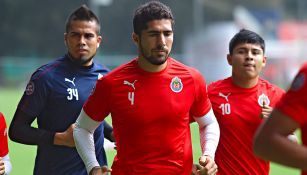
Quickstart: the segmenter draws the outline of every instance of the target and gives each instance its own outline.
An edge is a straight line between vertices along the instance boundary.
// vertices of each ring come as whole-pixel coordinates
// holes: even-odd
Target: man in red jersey
[[[266,63],[266,58],[264,54],[265,50],[265,42],[260,36],[252,31],[242,29],[232,38],[229,44],[229,53],[227,56],[228,65],[232,66],[232,73],[231,77],[211,83],[208,87],[209,98],[212,104],[213,110],[219,124],[221,133],[220,140],[216,153],[215,160],[219,168],[218,174],[223,175],[237,175],[242,174],[264,175],[269,174],[269,162],[260,159],[254,155],[252,147],[253,143],[253,137],[256,130],[263,120],[263,118],[267,117],[272,110],[272,108],[285,92],[283,90],[265,80],[259,77],[260,72]]]
[[[7,133],[7,129],[5,119],[2,113],[0,111],[0,175],[7,175],[11,173],[12,167],[9,156],[8,143]]]
[[[212,110],[207,94],[205,81],[198,71],[182,64],[169,56],[173,41],[173,28],[174,20],[170,8],[157,1],[150,1],[136,9],[133,20],[134,33],[131,35],[138,48],[138,57],[117,68],[107,75],[98,80],[95,89],[84,106],[82,111],[77,120],[74,136],[77,149],[85,164],[90,174],[102,174],[106,171],[105,167],[101,168],[97,163],[93,150],[92,133],[100,122],[111,113],[117,149],[117,154],[112,166],[112,175],[184,175],[190,175],[192,171],[192,155],[191,136],[189,124],[190,117],[194,117],[200,126],[201,144],[203,152],[199,162],[202,167],[198,174],[216,174],[217,167],[214,161],[214,156],[219,138],[219,127]]]
[[[302,169],[302,175],[307,175],[307,116],[307,83],[306,79],[307,75],[307,62],[302,67],[292,83],[291,87],[283,97],[276,107],[267,121],[259,128],[255,137],[254,148],[255,153],[265,159],[269,160],[285,165]],[[292,132],[296,130],[297,128],[301,128],[301,134],[303,145],[301,145],[291,142],[287,139],[287,135]]]

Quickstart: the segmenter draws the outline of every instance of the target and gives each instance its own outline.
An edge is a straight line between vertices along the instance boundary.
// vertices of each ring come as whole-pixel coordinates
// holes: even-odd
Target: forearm
[[[105,120],[103,124],[104,126],[104,137],[108,139],[109,141],[114,142],[115,142],[115,139],[113,133],[113,129]]]
[[[53,140],[54,136],[55,133],[40,129],[32,127],[31,126],[32,123],[36,117],[30,116],[21,111],[21,110],[17,109],[9,128],[9,136],[11,140],[19,143],[31,145],[52,144],[53,144]]]
[[[201,146],[203,155],[208,155],[214,159],[216,150],[218,145],[220,134],[219,126],[217,121],[212,110],[211,110],[204,116],[199,118],[195,118],[195,119],[199,125],[200,139]]]
[[[93,138],[93,134],[95,130],[98,126],[100,122],[97,122],[93,120],[82,110],[76,122],[76,126],[73,132],[76,148],[86,167],[88,173],[95,167],[100,166],[96,158],[94,141]]]
[[[261,156],[261,158],[265,159],[288,166],[295,167],[301,169],[307,170],[307,148],[304,146],[298,144],[288,139],[288,136],[275,133],[271,135],[266,134],[264,137],[267,138],[264,140],[260,142],[264,143],[263,142],[269,143],[271,144],[267,144],[257,145],[257,147],[256,154],[260,156]]]

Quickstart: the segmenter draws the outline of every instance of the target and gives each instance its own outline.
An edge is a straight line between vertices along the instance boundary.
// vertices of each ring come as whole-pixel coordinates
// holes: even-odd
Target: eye
[[[86,33],[84,37],[88,39],[90,39],[94,37],[95,35],[91,33],[88,33],[87,35]]]

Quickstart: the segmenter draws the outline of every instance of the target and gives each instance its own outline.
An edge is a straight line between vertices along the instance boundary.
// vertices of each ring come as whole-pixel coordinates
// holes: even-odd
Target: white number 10
[[[231,112],[230,104],[228,103],[224,103],[226,104],[222,104],[218,107],[221,108],[222,111],[222,115],[228,114],[232,113]]]

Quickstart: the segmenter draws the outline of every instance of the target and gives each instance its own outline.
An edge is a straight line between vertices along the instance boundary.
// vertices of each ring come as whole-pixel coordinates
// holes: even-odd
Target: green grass
[[[13,167],[13,171],[12,171],[11,175],[29,175],[33,174],[34,161],[36,153],[36,146],[32,146],[20,144],[13,142],[9,140],[9,144],[10,156]],[[4,114],[8,127],[14,114],[17,105],[20,99],[24,89],[0,89],[0,111]],[[197,162],[199,157],[201,153],[199,141],[198,130],[197,124],[192,124],[191,128],[192,136],[193,148],[193,152],[194,162]],[[282,166],[272,163],[271,168],[270,175],[299,175],[299,170],[297,170]],[[108,164],[111,165],[114,157],[117,152],[113,150],[111,151],[107,151],[108,160]],[[106,119],[110,122],[109,118]]]

